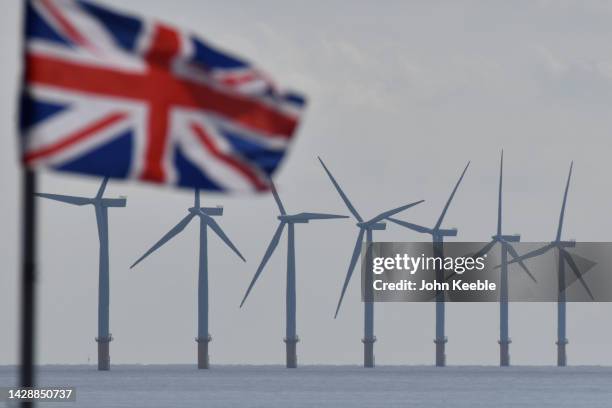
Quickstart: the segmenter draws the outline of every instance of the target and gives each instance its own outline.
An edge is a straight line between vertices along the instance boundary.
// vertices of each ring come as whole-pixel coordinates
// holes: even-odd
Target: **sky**
[[[251,60],[282,84],[305,92],[310,100],[298,137],[276,178],[280,194],[289,212],[314,211],[349,214],[315,158],[320,154],[364,218],[422,198],[427,202],[402,214],[400,218],[423,224],[433,224],[464,165],[471,159],[471,165],[444,222],[459,229],[458,241],[486,241],[495,232],[497,181],[500,149],[505,149],[504,233],[521,233],[524,241],[553,240],[569,161],[576,163],[567,208],[565,237],[585,241],[608,241],[612,220],[607,216],[612,200],[609,182],[612,123],[612,3],[601,1],[472,1],[354,2],[328,1],[294,2],[272,1],[244,2],[133,0],[104,0],[104,4],[192,29],[206,39]],[[193,363],[196,355],[197,228],[193,225],[131,271],[128,266],[184,216],[193,199],[191,191],[114,181],[107,188],[107,197],[127,195],[128,207],[110,210],[112,363]],[[209,239],[211,364],[282,364],[284,356],[285,244],[279,246],[242,310],[237,307],[277,225],[277,209],[271,196],[204,194],[202,204],[225,206],[220,224],[248,260],[244,264],[216,238]],[[45,364],[96,362],[98,244],[94,211],[42,200],[39,204],[38,361]],[[357,233],[354,220],[331,220],[296,226],[299,359],[301,363],[361,364],[363,314],[356,274],[337,320],[332,317]],[[16,364],[18,352],[19,171],[16,127],[18,80],[20,73],[20,8],[15,0],[0,14],[0,130],[0,262],[0,364]],[[385,303],[375,305],[376,356],[377,364],[433,364],[434,304]],[[498,304],[449,304],[447,308],[448,364],[498,364]],[[510,306],[511,354],[513,364],[553,364],[556,356],[556,305],[549,303],[515,304]],[[568,364],[612,364],[610,315],[612,304],[569,304],[568,309]],[[100,180],[42,171],[39,188],[43,192],[94,196]],[[408,241],[426,239],[392,224],[386,231],[375,231],[375,241]]]

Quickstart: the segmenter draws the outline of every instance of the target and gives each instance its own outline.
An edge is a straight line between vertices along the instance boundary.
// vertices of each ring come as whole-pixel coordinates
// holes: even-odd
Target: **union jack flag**
[[[83,0],[26,0],[24,82],[21,105],[21,133],[22,161],[29,167],[47,167],[58,170],[215,190],[266,190],[271,176],[281,161],[295,133],[305,101],[300,95],[279,90],[268,76],[245,61],[218,49],[188,32],[151,20],[125,15]]]

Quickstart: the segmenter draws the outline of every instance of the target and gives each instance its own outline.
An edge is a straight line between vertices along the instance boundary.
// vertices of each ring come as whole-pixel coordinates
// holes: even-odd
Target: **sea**
[[[95,366],[81,365],[51,365],[38,367],[37,384],[47,387],[74,387],[76,391],[76,402],[47,402],[37,406],[56,408],[107,408],[111,407],[184,408],[258,407],[267,408],[331,407],[336,408],[352,407],[453,408],[567,407],[612,408],[612,367],[506,367],[451,366],[443,368],[419,366],[380,366],[373,368],[315,365],[289,369],[279,366],[219,365],[207,370],[197,370],[193,365],[114,365],[109,372],[98,372]],[[0,387],[11,387],[17,383],[18,369],[14,366],[0,366]],[[8,407],[18,406],[12,403],[1,403]]]

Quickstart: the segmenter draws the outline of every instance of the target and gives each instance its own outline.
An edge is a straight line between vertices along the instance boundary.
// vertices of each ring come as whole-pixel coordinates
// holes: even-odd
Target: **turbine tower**
[[[78,206],[93,205],[95,210],[100,247],[99,254],[98,321],[98,335],[95,340],[98,344],[98,370],[110,370],[110,343],[113,339],[109,329],[109,251],[108,228],[108,208],[115,207],[126,207],[126,197],[114,198],[102,198],[109,178],[105,177],[95,197],[91,198],[51,194],[41,193],[35,193],[36,196]]]
[[[387,217],[388,220],[402,226],[417,232],[430,235],[433,243],[433,256],[443,258],[443,245],[444,237],[457,236],[457,228],[449,229],[442,229],[441,226],[446,213],[463,178],[471,162],[468,162],[452,191],[434,227],[430,228],[407,222],[390,217]],[[436,336],[434,342],[436,345],[436,366],[441,367],[446,365],[445,345],[448,340],[445,334],[445,292],[439,289],[436,293]],[[436,281],[443,282],[445,278],[443,269],[436,269]]]
[[[278,216],[279,224],[266,251],[258,268],[255,273],[240,305],[242,307],[263,270],[267,262],[276,248],[279,242],[286,224],[288,228],[287,276],[286,287],[286,336],[284,340],[286,344],[286,368],[297,368],[297,353],[296,346],[299,339],[296,330],[296,294],[295,249],[295,224],[300,224],[307,223],[312,220],[347,218],[348,216],[317,213],[307,213],[287,214],[280,198],[273,183],[270,182],[272,192],[280,213]]]
[[[149,255],[158,249],[177,235],[197,216],[200,221],[200,225],[198,288],[198,337],[195,339],[198,344],[198,353],[197,360],[199,369],[209,369],[209,364],[208,346],[212,338],[209,333],[209,299],[208,276],[208,228],[215,232],[220,239],[239,257],[244,261],[246,260],[218,224],[212,217],[223,215],[223,208],[219,206],[215,207],[200,207],[200,200],[199,189],[195,190],[194,206],[188,209],[188,215],[185,217],[156,243],[129,268],[133,268]]]
[[[509,254],[514,260],[520,257],[511,244],[520,241],[520,235],[516,234],[512,235],[504,235],[502,232],[502,196],[503,174],[503,149],[501,153],[499,178],[498,199],[497,230],[496,234],[492,236],[492,240],[473,256],[480,257],[491,251],[496,244],[501,245],[500,286],[500,297],[499,301],[500,307],[500,336],[499,340],[500,350],[500,366],[510,366],[509,346],[511,342],[509,335],[508,306],[508,258]],[[519,264],[527,275],[535,282],[536,280],[522,261]]]
[[[558,314],[557,339],[557,365],[563,367],[567,365],[566,346],[568,342],[566,335],[566,295],[565,290],[567,287],[565,272],[565,265],[567,264],[580,282],[591,299],[594,300],[593,294],[582,277],[582,275],[571,255],[565,248],[575,247],[575,241],[562,241],[561,239],[567,198],[573,167],[573,162],[571,162],[564,193],[555,240],[543,247],[527,253],[509,262],[509,264],[522,261],[545,254],[550,250],[556,249],[558,253],[558,293],[557,310]]]
[[[419,204],[425,201],[422,200],[383,212],[369,220],[365,221],[357,211],[339,185],[320,157],[319,158],[320,162],[335,188],[349,210],[356,220],[359,231],[352,256],[335,313],[336,318],[339,311],[348,285],[361,252],[364,235],[368,244],[373,241],[373,230],[386,230],[386,224],[382,221],[386,218]],[[370,368],[375,366],[374,351],[374,343],[376,340],[374,333],[374,306],[373,302],[364,302],[364,336],[362,340],[364,347],[364,367]]]

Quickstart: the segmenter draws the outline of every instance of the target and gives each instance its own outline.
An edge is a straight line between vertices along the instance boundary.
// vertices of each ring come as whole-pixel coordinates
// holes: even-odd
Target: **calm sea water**
[[[209,370],[197,370],[191,365],[114,365],[111,372],[97,372],[93,366],[45,366],[40,369],[38,383],[42,385],[75,386],[77,391],[77,401],[73,403],[50,403],[42,405],[54,408],[67,407],[107,408],[112,407],[263,407],[267,408],[310,407],[416,407],[439,408],[571,407],[612,408],[612,367],[570,367],[562,369],[550,367],[514,367],[502,369],[497,367],[449,367],[445,368],[388,366],[369,369],[353,366],[306,366],[292,370],[277,366],[216,366]],[[0,386],[13,386],[16,382],[17,374],[16,367],[0,367]]]

